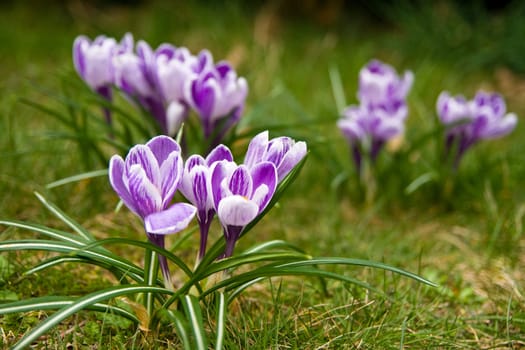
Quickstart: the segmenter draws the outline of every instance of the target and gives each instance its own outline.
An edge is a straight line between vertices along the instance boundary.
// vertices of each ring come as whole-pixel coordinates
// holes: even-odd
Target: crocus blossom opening
[[[113,38],[109,38],[103,35],[97,37],[92,41],[85,36],[78,36],[73,43],[73,61],[75,69],[79,75],[91,89],[95,91],[110,102],[112,99],[112,92],[111,88],[115,81],[115,76],[113,62],[113,57],[119,53],[130,52],[133,48],[133,38],[131,34],[127,33],[119,43]],[[105,116],[108,123],[112,122],[109,109],[104,109]]]
[[[205,159],[199,155],[193,155],[188,158],[185,163],[181,184],[179,189],[186,199],[197,208],[197,216],[200,232],[200,246],[198,258],[200,261],[205,254],[209,229],[215,213],[211,189],[211,168],[217,161],[224,161],[233,162],[233,157],[230,150],[225,145],[219,145],[213,149]]]
[[[515,127],[517,123],[517,116],[513,113],[506,113],[506,105],[503,98],[498,93],[490,93],[479,91],[476,95],[473,100],[468,101],[462,95],[452,96],[444,90],[439,96],[437,102],[437,112],[440,122],[447,128],[445,138],[445,148],[446,154],[453,157],[453,167],[457,168],[465,152],[480,140],[497,138],[509,134]],[[449,154],[454,151],[453,155]]]
[[[130,210],[143,219],[147,236],[150,241],[160,247],[164,247],[164,235],[178,232],[187,227],[189,223],[196,213],[196,207],[185,203],[178,203],[170,205],[174,195],[181,181],[183,169],[183,163],[180,153],[180,146],[171,138],[167,136],[157,136],[144,145],[136,145],[129,152],[125,159],[115,154],[110,160],[109,169],[109,179],[112,186],[123,202]],[[171,288],[170,276],[166,258],[161,255],[159,261],[166,282]]]
[[[213,198],[213,205],[223,228],[224,234],[226,241],[226,247],[223,257],[230,257],[233,253],[234,247],[244,228],[259,214],[264,210],[275,192],[277,184],[277,169],[273,163],[266,161],[261,162],[249,168],[245,165],[238,165],[233,162],[223,161],[219,161],[212,166],[211,175],[211,187]]]
[[[263,161],[268,161],[274,164],[277,170],[278,178],[279,182],[283,180],[286,176],[307,154],[307,147],[304,141],[295,142],[291,137],[279,137],[269,140],[269,135],[268,131],[263,131],[257,135],[251,140],[246,154],[244,160],[245,165],[250,168]]]
[[[342,112],[342,116],[337,123],[338,127],[349,143],[357,172],[361,175],[363,156],[367,156],[373,164],[386,142],[404,132],[404,125],[408,112],[406,98],[413,83],[414,77],[412,72],[406,71],[401,78],[392,67],[377,60],[372,60],[359,72],[359,90],[357,95],[360,105],[350,105]]]
[[[135,48],[131,34],[126,34],[121,43],[117,43],[115,39],[99,36],[92,42],[84,36],[79,36],[75,41],[73,47],[73,59],[76,70],[89,86],[109,100],[111,99],[111,88],[114,84],[131,100],[137,103],[157,120],[163,134],[174,136],[192,109],[197,114],[203,130],[202,134],[211,146],[218,145],[229,129],[240,120],[248,90],[248,86],[245,78],[239,77],[233,68],[225,61],[214,63],[211,53],[204,49],[197,55],[192,55],[187,48],[164,43],[154,50],[145,41],[139,40]]]

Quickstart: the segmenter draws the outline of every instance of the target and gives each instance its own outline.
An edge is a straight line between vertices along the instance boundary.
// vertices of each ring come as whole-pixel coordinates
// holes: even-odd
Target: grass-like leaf
[[[102,176],[107,176],[108,172],[108,169],[99,169],[101,170],[97,170],[83,173],[71,176],[55,181],[52,182],[46,185],[46,188],[49,189],[76,182]]]
[[[117,297],[133,294],[142,293],[152,293],[171,294],[169,290],[163,288],[140,285],[127,286],[121,286],[113,287],[92,293],[80,298],[71,304],[66,306],[65,306],[42,322],[16,343],[12,350],[20,350],[29,347],[31,343],[57,325],[63,320],[77,312],[97,303]]]
[[[191,329],[193,333],[195,340],[195,349],[202,350],[206,350],[208,341],[207,340],[201,309],[198,298],[192,295],[187,294],[181,297],[180,299],[186,315],[191,325]]]
[[[78,298],[59,296],[47,296],[45,297],[41,297],[24,300],[6,304],[0,304],[0,315],[15,313],[27,312],[43,310],[55,310],[71,306]],[[124,317],[134,322],[139,323],[138,317],[127,310],[117,306],[101,303],[94,303],[96,304],[89,305],[85,308],[86,310],[110,313]]]
[[[224,339],[224,335],[226,324],[226,319],[227,305],[225,294],[222,292],[217,292],[217,308],[216,331],[216,335],[215,350],[221,350],[223,347]]]
[[[143,270],[138,267],[134,264],[127,260],[118,256],[104,252],[100,252],[91,250],[84,250],[75,245],[64,242],[59,242],[48,240],[15,240],[9,241],[0,242],[0,251],[37,250],[69,254],[69,256],[84,258],[95,260],[103,264],[115,267],[141,284],[143,281]]]
[[[73,229],[79,235],[86,241],[94,241],[95,239],[93,235],[81,225],[65,213],[59,207],[52,203],[46,200],[44,196],[37,192],[34,192],[35,195],[42,204],[54,215],[63,222]]]

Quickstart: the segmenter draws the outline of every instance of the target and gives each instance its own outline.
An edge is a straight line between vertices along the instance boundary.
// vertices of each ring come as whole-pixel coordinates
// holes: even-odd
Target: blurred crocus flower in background
[[[387,141],[403,133],[405,121],[408,114],[408,109],[406,103],[406,97],[410,90],[414,78],[412,72],[406,71],[401,78],[391,66],[376,60],[372,60],[359,72],[359,90],[357,94],[360,104],[348,106],[342,113],[337,125],[349,143],[357,171],[361,176],[363,157],[368,157],[373,164],[379,153]]]
[[[197,76],[192,79],[190,84],[185,88],[185,98],[187,102],[198,114],[203,128],[203,133],[206,140],[213,136],[212,145],[217,144],[222,138],[226,131],[240,119],[243,109],[248,90],[247,81],[242,77],[238,77],[237,74],[229,64],[225,62],[220,62],[209,69],[205,69]]]
[[[197,115],[202,130],[201,134],[210,146],[218,145],[225,135],[240,119],[248,91],[248,86],[245,78],[237,76],[236,71],[225,61],[214,63],[211,53],[204,49],[197,55],[192,55],[187,48],[164,43],[154,51],[146,41],[138,40],[135,49],[131,34],[127,34],[119,45],[113,38],[99,37],[92,43],[85,36],[79,36],[75,41],[73,55],[76,69],[89,86],[107,98],[111,99],[111,86],[115,85],[131,100],[136,102],[156,120],[163,134],[174,136],[192,111]]]
[[[476,95],[473,100],[467,101],[462,95],[452,96],[444,90],[439,96],[437,102],[437,113],[440,121],[446,128],[445,152],[448,156],[453,151],[453,167],[457,168],[461,159],[467,150],[480,140],[497,138],[508,134],[514,129],[517,123],[517,116],[513,113],[506,113],[506,105],[502,96],[496,93],[488,93],[480,90]]]
[[[215,215],[215,211],[211,189],[211,169],[214,164],[219,161],[224,161],[233,162],[233,157],[230,150],[225,145],[219,145],[212,150],[206,158],[199,155],[193,155],[188,158],[185,163],[181,184],[179,189],[186,199],[197,208],[197,215],[200,231],[200,248],[198,258],[200,261],[205,253],[209,230],[212,221]]]
[[[119,44],[114,38],[109,38],[103,35],[97,37],[92,41],[85,36],[80,36],[75,39],[73,46],[73,61],[76,71],[89,87],[109,101],[112,99],[112,92],[111,88],[115,81],[115,73],[113,63],[113,57],[118,54],[132,51],[134,43],[132,35],[127,32]],[[106,108],[105,112],[107,121],[110,122],[110,113]]]
[[[112,186],[123,202],[130,210],[143,219],[146,233],[150,242],[164,249],[164,235],[176,233],[185,228],[196,214],[196,208],[190,204],[184,203],[170,204],[181,181],[183,172],[183,164],[180,147],[174,140],[166,136],[157,136],[144,145],[135,145],[124,159],[116,154],[111,158],[109,166],[109,179]],[[171,288],[171,279],[166,258],[161,255],[159,261],[166,285]]]

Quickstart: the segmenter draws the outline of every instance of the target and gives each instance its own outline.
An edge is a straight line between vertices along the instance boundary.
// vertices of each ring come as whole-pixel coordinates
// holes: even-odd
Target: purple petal
[[[202,166],[197,166],[192,169],[191,174],[194,203],[193,204],[200,210],[204,210],[208,209],[209,198],[210,194],[208,192],[208,184],[209,168]]]
[[[119,155],[115,155],[110,159],[109,168],[109,179],[110,183],[114,190],[129,209],[138,215],[140,215],[138,210],[134,204],[134,202],[125,183],[123,179],[124,175],[124,161]]]
[[[161,195],[157,187],[150,181],[145,172],[137,163],[130,168],[129,173],[128,185],[130,194],[136,207],[138,210],[138,214],[143,218],[162,209],[162,200]]]
[[[168,209],[148,215],[145,219],[145,230],[150,234],[154,234],[163,235],[176,233],[186,228],[196,214],[196,208],[190,204],[184,203],[176,203]]]
[[[254,202],[249,200],[242,196],[234,195],[225,198],[221,200],[218,206],[217,214],[223,226],[245,226],[251,222],[259,213],[259,206]]]
[[[220,161],[213,164],[210,169],[211,175],[211,191],[213,199],[213,205],[215,210],[217,210],[220,201],[224,195],[224,190],[222,186],[223,182],[234,169],[236,167],[235,163],[231,162],[224,161]]]
[[[233,161],[233,157],[231,152],[229,148],[226,146],[221,144],[217,146],[207,155],[206,160],[206,164],[209,166],[215,162],[224,160],[227,161]]]
[[[181,149],[178,143],[170,137],[165,135],[161,135],[153,138],[145,145],[150,148],[158,163],[160,165],[165,161],[172,152],[176,152],[180,153]]]
[[[168,135],[175,135],[179,131],[181,126],[183,122],[186,118],[188,114],[188,110],[187,106],[181,103],[175,102],[171,102],[166,111],[166,130]]]
[[[168,157],[163,163],[160,169],[160,186],[162,201],[162,207],[164,208],[168,205],[176,191],[181,181],[182,176],[183,172],[183,162],[180,156],[179,152],[172,152]]]
[[[295,143],[293,147],[287,152],[281,162],[278,166],[277,170],[278,176],[278,180],[281,181],[306,155],[307,151],[307,147],[306,142],[300,141]]]
[[[263,159],[267,149],[268,143],[268,131],[263,131],[254,137],[250,142],[249,146],[244,159],[244,163],[247,167],[251,168],[252,167]]]
[[[277,172],[276,168],[274,164],[269,162],[262,162],[255,165],[251,170],[251,176],[253,179],[253,188],[256,193],[259,187],[263,185],[267,187],[266,195],[258,203],[261,211],[264,209],[272,197],[275,191],[277,184]]]
[[[84,48],[89,45],[89,39],[84,36],[78,36],[75,40],[73,46],[73,61],[75,68],[80,76],[84,79],[85,69],[85,63]]]
[[[126,158],[125,162],[126,166],[126,170],[129,174],[130,169],[133,165],[137,164],[144,170],[146,175],[151,182],[155,185],[160,185],[160,173],[159,164],[157,160],[150,147],[143,145],[135,145],[129,152]]]
[[[247,197],[247,198],[251,196],[253,187],[252,186],[252,178],[249,171],[247,167],[242,165],[236,168],[231,175],[228,182],[228,187],[232,194]]]

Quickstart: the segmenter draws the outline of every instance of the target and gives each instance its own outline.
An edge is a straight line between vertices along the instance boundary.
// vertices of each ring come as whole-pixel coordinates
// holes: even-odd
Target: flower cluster
[[[440,122],[447,128],[446,132],[445,149],[448,156],[453,152],[454,162],[454,167],[457,167],[465,151],[481,140],[495,138],[503,136],[511,132],[515,127],[517,123],[517,116],[513,113],[506,114],[506,105],[504,100],[499,94],[480,91],[476,94],[473,100],[468,101],[462,95],[452,96],[444,90],[439,96],[437,102],[437,111]]]
[[[337,125],[349,142],[354,160],[358,173],[361,173],[363,155],[367,155],[373,163],[386,141],[404,132],[404,123],[408,113],[406,102],[406,97],[412,85],[413,79],[413,73],[407,70],[401,78],[392,67],[377,60],[372,60],[359,72],[359,90],[357,96],[360,104],[347,107]]]
[[[183,165],[179,145],[171,138],[163,135],[155,137],[146,144],[133,147],[124,160],[118,154],[111,158],[109,168],[110,183],[125,205],[133,212],[143,219],[146,233],[150,241],[159,246],[164,247],[164,235],[178,232],[187,227],[195,215],[199,223],[201,238],[199,261],[204,256],[208,233],[213,218],[216,213],[223,228],[226,246],[223,257],[231,256],[236,242],[246,226],[256,218],[266,207],[274,194],[278,184],[306,155],[307,150],[305,142],[296,142],[287,136],[268,140],[268,132],[265,131],[254,138],[249,145],[244,164],[236,164],[229,149],[223,145],[215,147],[205,159],[199,155],[191,155]],[[191,203],[171,203],[177,189]],[[159,261],[165,278],[170,278],[165,258]]]
[[[127,33],[119,44],[115,39],[99,35],[94,41],[84,36],[77,37],[73,46],[73,59],[75,68],[82,79],[95,91],[107,99],[111,100],[111,87],[116,86],[130,99],[137,102],[156,119],[165,135],[174,135],[192,110],[198,115],[206,139],[215,138],[211,141],[218,144],[224,135],[241,117],[248,89],[246,80],[242,77],[238,77],[234,69],[225,61],[214,63],[211,53],[205,49],[197,55],[192,55],[187,48],[174,46],[169,44],[161,44],[155,51],[145,41],[138,41],[135,46],[132,35]],[[110,113],[106,111],[108,119]]]

